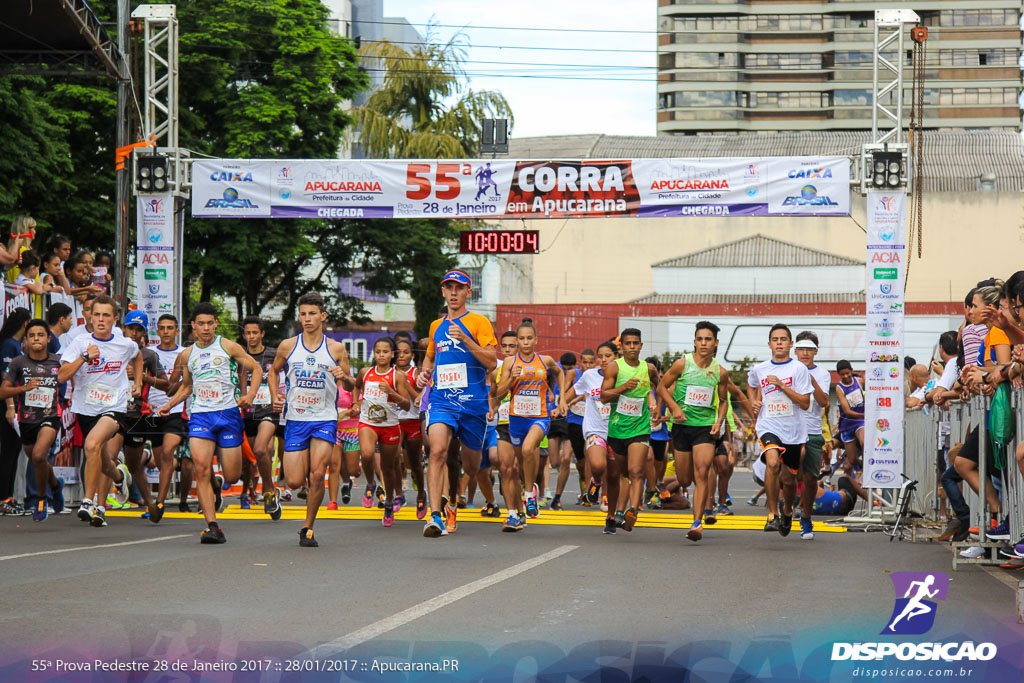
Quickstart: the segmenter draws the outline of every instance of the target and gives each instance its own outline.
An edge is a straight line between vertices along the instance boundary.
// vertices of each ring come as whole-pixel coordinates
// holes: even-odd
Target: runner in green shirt
[[[652,390],[658,374],[653,366],[639,359],[643,345],[640,330],[628,327],[619,334],[622,357],[605,369],[600,402],[611,405],[607,443],[610,450],[606,485],[610,518],[613,505],[617,511],[614,516],[616,523],[627,531],[631,531],[642,503],[644,472],[649,444],[652,412],[658,413]],[[625,473],[630,478],[629,507],[622,513],[626,501],[619,502],[619,476]]]

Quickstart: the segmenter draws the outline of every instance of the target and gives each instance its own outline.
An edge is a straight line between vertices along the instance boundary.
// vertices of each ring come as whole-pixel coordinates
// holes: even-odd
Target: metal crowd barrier
[[[927,520],[938,522],[944,519],[946,512],[938,494],[938,468],[940,453],[947,458],[942,461],[951,464],[948,453],[964,442],[969,431],[975,427],[979,429],[979,494],[974,492],[966,482],[960,485],[971,512],[971,526],[978,528],[978,540],[970,540],[955,544],[955,550],[973,546],[991,548],[992,558],[964,559],[955,551],[953,559],[954,569],[961,564],[1002,564],[1006,559],[998,556],[998,549],[1021,541],[1024,537],[1024,478],[1016,461],[1015,452],[1024,439],[1024,389],[1011,389],[1011,400],[1015,422],[1015,435],[1002,455],[996,454],[996,460],[1004,463],[1003,469],[990,472],[985,454],[988,428],[986,412],[990,399],[977,396],[964,403],[951,402],[947,411],[933,406],[926,412],[920,409],[908,410],[905,414],[905,442],[904,475],[917,481],[920,494],[914,504],[914,511]],[[1010,541],[990,541],[986,538],[990,516],[984,493],[984,483],[989,476],[993,479],[1001,500],[1002,512],[1000,518],[1009,517]],[[944,438],[945,427],[948,422],[949,440]]]

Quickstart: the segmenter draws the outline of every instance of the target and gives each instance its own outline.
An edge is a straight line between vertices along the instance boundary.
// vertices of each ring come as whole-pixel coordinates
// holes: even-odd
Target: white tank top
[[[328,372],[338,364],[329,352],[327,337],[323,337],[320,346],[312,352],[304,346],[301,334],[296,339],[296,344],[287,359],[287,421],[315,422],[324,421],[337,421],[338,417],[336,379]]]
[[[221,336],[218,335],[208,347],[201,347],[197,344],[192,345],[189,355],[188,368],[193,380],[192,398],[189,410],[190,414],[219,411],[229,409],[237,409],[237,400],[240,395],[239,382],[236,361],[223,349]]]
[[[391,367],[384,375],[377,372],[376,366],[372,366],[367,372],[363,380],[363,387],[361,395],[360,422],[371,426],[388,427],[398,425],[399,419],[397,405],[382,388],[381,384],[385,382],[394,390],[395,386],[395,367]]]

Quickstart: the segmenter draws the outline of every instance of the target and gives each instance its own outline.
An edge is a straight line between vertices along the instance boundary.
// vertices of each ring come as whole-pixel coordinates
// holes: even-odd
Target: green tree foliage
[[[364,106],[352,109],[359,132],[358,140],[369,157],[376,158],[464,158],[477,156],[479,146],[479,120],[493,117],[513,118],[509,104],[498,91],[474,91],[465,87],[466,76],[463,67],[466,57],[465,35],[459,32],[444,44],[433,43],[433,31],[429,31],[425,44],[415,46],[411,52],[387,41],[374,42],[363,47],[361,53],[369,62],[371,69],[384,69],[383,85],[370,96]]]

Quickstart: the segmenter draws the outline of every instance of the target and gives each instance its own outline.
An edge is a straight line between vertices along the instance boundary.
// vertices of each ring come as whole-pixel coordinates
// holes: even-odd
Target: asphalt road
[[[684,539],[689,517],[678,513],[645,513],[633,533],[601,534],[599,512],[577,508],[560,514],[545,512],[521,534],[501,534],[497,523],[462,523],[455,535],[426,540],[410,510],[403,511],[393,529],[381,528],[378,512],[353,504],[317,524],[318,549],[297,546],[300,509],[291,509],[276,523],[254,511],[245,519],[232,507],[222,517],[229,543],[219,547],[199,544],[200,518],[169,515],[158,525],[130,517],[110,517],[107,529],[94,529],[66,514],[35,525],[29,517],[0,519],[0,603],[7,621],[15,617],[18,627],[5,629],[0,648],[0,681],[32,659],[119,658],[126,661],[310,657],[380,658],[454,657],[467,664],[499,661],[526,669],[602,642],[664,648],[681,643],[729,642],[732,648],[781,639],[795,647],[835,632],[847,640],[876,639],[894,605],[889,571],[944,571],[952,576],[952,586],[935,627],[945,633],[968,633],[984,624],[1015,622],[1014,594],[1007,586],[975,566],[952,574],[949,549],[941,544],[896,542],[874,532],[819,533],[813,542],[738,527],[763,524],[762,511],[743,502],[753,492],[738,479],[732,490],[739,519],[708,529],[699,545]],[[287,672],[264,672],[264,680],[276,680]],[[466,510],[462,518],[479,517],[479,510]]]

